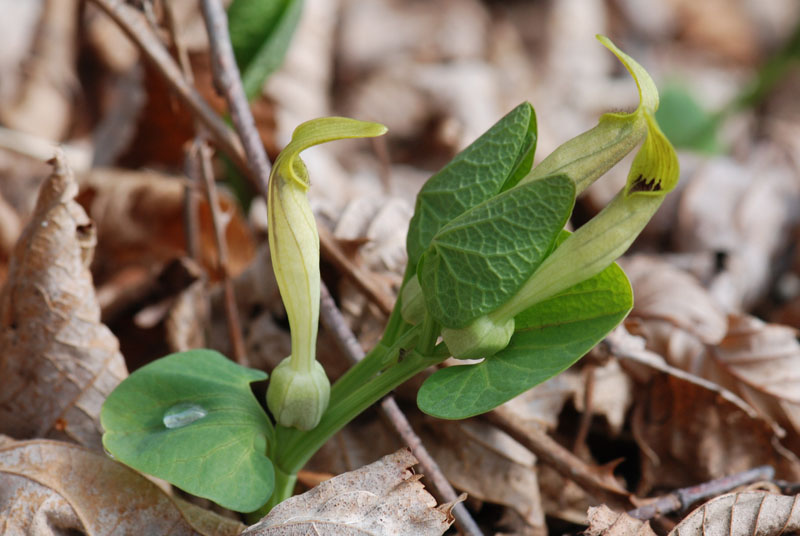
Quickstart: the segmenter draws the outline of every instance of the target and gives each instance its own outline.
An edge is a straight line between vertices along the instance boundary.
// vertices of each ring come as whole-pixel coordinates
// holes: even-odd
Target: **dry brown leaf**
[[[127,265],[151,266],[185,255],[186,245],[183,217],[185,179],[152,172],[137,172],[118,169],[95,169],[81,179],[81,191],[78,199],[97,225],[98,243],[97,260],[93,268],[101,277],[108,272],[112,274]],[[224,234],[228,245],[229,272],[235,277],[254,259],[255,251],[249,227],[241,215],[233,198],[220,192],[220,207],[231,217]],[[216,274],[216,248],[210,211],[204,197],[198,203],[199,260],[210,274]]]
[[[727,311],[740,311],[748,309],[764,297],[771,283],[775,258],[785,252],[790,242],[790,230],[799,217],[796,208],[800,195],[795,169],[776,148],[766,145],[754,147],[743,164],[728,158],[718,157],[701,166],[688,183],[681,198],[677,214],[677,228],[674,234],[678,247],[685,251],[709,251],[723,254],[722,269],[710,284],[710,295]]]
[[[522,393],[504,404],[507,411],[515,417],[518,421],[540,426],[553,431],[558,425],[559,416],[566,402],[574,397],[581,388],[581,374],[575,368],[570,368],[562,373]]]
[[[0,431],[18,438],[42,437],[69,438],[87,446],[100,449],[99,413],[106,396],[127,374],[124,360],[118,349],[118,341],[108,328],[100,322],[100,314],[89,269],[96,241],[93,223],[74,199],[79,187],[62,158],[58,156],[53,161],[54,171],[42,186],[33,216],[17,243],[10,263],[8,280],[0,293],[0,394]]]
[[[732,315],[729,320],[730,328],[728,334],[718,346],[708,348],[706,375],[740,395],[767,417],[775,421],[789,433],[783,442],[798,453],[800,448],[800,344],[797,338],[797,330],[786,326],[766,323],[754,317],[746,315]]]
[[[745,2],[731,2],[727,0],[706,0],[702,2],[694,2],[690,0],[670,0],[676,11],[682,39],[691,46],[706,53],[716,54],[728,61],[750,64],[758,57],[758,48],[757,29],[752,16],[744,7]]]
[[[605,505],[597,507],[589,507],[588,512],[589,527],[583,532],[587,536],[655,536],[655,533],[650,526],[649,522],[636,519],[625,513],[619,513],[615,512]]]
[[[624,261],[623,265],[631,280],[636,300],[634,308],[626,323],[631,332],[644,336],[649,348],[661,354],[673,365],[722,385],[746,400],[767,418],[783,427],[794,429],[794,438],[790,445],[798,444],[800,409],[800,348],[794,328],[764,322],[749,315],[724,315],[711,296],[694,278],[661,260],[638,256]]]
[[[639,486],[640,496],[655,486],[662,488],[679,488],[764,464],[772,465],[781,478],[793,479],[800,476],[800,459],[778,442],[779,428],[736,394],[708,380],[668,365],[661,356],[644,349],[644,341],[627,333],[623,328],[618,328],[607,337],[612,353],[618,357],[642,387],[635,390],[637,401],[633,418],[633,432],[642,451],[642,479]]]
[[[729,323],[730,327],[727,334],[720,344],[710,349],[710,355],[714,362],[744,384],[763,394],[795,404],[800,404],[800,344],[797,339],[798,333],[796,329],[776,324],[768,324],[754,317],[745,315],[731,315]]]
[[[574,401],[576,409],[581,412],[589,411],[594,415],[604,417],[610,428],[611,434],[617,436],[625,424],[626,416],[633,402],[633,394],[634,384],[628,373],[622,369],[618,361],[610,358],[607,363],[600,366],[584,366],[581,370],[581,380],[577,383]],[[587,392],[590,396],[587,401]]]
[[[61,141],[68,132],[73,112],[72,96],[77,84],[76,61],[77,23],[79,2],[75,0],[50,0],[45,3],[32,52],[24,71],[26,77],[18,89],[16,99],[0,108],[0,122],[11,128],[38,135],[54,141]]]
[[[429,422],[422,436],[425,444],[453,486],[468,493],[473,498],[492,503],[507,506],[516,511],[529,527],[544,528],[544,511],[542,507],[536,468],[536,456],[505,433],[484,421],[464,421],[437,421],[433,424]]]
[[[800,460],[778,444],[773,428],[757,415],[745,413],[740,405],[701,385],[673,375],[662,374],[655,377],[639,391],[639,399],[633,424],[635,436],[643,450],[641,490],[645,492],[655,486],[662,488],[680,488],[766,464],[773,465],[781,478],[796,479],[800,476]]]
[[[796,534],[800,529],[800,496],[787,496],[758,491],[725,494],[704,504],[691,513],[669,533],[669,536],[693,536],[699,534],[741,535],[754,536],[775,536],[787,534]]]
[[[190,505],[178,504],[156,485],[131,469],[102,455],[72,444],[46,440],[15,441],[0,444],[0,522],[5,534],[26,534],[36,536],[55,536],[75,531],[89,536],[104,535],[152,534],[225,536],[239,534],[244,526],[240,523]]]
[[[204,281],[198,280],[181,292],[172,303],[165,319],[165,335],[171,352],[179,352],[191,349],[205,347],[205,334],[208,324],[209,311],[208,292]]]
[[[424,488],[420,481],[421,475],[415,475],[409,468],[418,462],[408,449],[402,449],[367,466],[332,478],[306,493],[292,497],[279,504],[263,519],[243,532],[241,536],[302,535],[381,535],[412,536],[441,535],[454,521],[450,511],[453,505],[449,503],[436,507],[436,501]]]
[[[647,321],[656,319],[666,321],[678,328],[690,333],[706,344],[716,344],[724,337],[727,329],[727,319],[725,313],[693,276],[655,257],[639,255],[621,260],[621,265],[631,281],[635,297],[634,308],[631,313],[630,317]]]
[[[22,225],[17,213],[4,198],[0,192],[0,281],[4,281],[7,268],[7,263],[14,245],[20,233]]]

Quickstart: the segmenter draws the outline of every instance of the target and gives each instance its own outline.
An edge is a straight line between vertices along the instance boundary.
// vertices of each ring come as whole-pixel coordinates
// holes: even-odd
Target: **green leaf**
[[[435,235],[428,250],[424,253],[418,267],[419,280],[428,310],[435,319],[447,328],[461,328],[476,318],[492,311],[507,301],[531,275],[546,256],[570,214],[574,203],[575,188],[571,179],[565,175],[557,175],[521,185],[506,191],[469,210],[447,224]]]
[[[228,8],[228,23],[232,44],[246,94],[250,99],[258,94],[265,79],[280,66],[282,62],[301,14],[303,4],[302,0],[234,0]]]
[[[448,419],[463,419],[489,411],[536,385],[560,373],[573,364],[622,321],[632,307],[632,292],[625,274],[617,264],[613,264],[599,274],[527,309],[515,318],[517,330],[506,348],[493,356],[473,365],[455,366],[439,370],[427,379],[418,392],[417,403],[421,410],[436,417]]]
[[[194,350],[167,356],[136,370],[110,394],[102,408],[101,423],[105,430],[103,446],[118,460],[138,470],[161,478],[192,494],[210,499],[224,507],[243,512],[255,511],[268,500],[273,490],[274,476],[272,462],[266,457],[268,440],[274,435],[272,425],[251,391],[250,382],[267,379],[264,372],[239,366],[218,353],[210,350]],[[167,428],[164,415],[171,410],[184,411],[166,422],[175,428]]]
[[[422,188],[417,197],[415,212],[409,226],[407,245],[410,267],[414,268],[433,237],[445,224],[469,209],[494,196],[503,189],[513,186],[530,170],[536,145],[537,136],[535,112],[531,105],[526,102],[519,105],[501,119],[479,138],[453,158],[451,162],[430,178]]]

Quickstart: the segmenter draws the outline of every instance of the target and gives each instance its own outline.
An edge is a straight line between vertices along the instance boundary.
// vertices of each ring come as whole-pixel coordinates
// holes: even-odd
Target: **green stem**
[[[433,351],[439,334],[441,330],[440,326],[430,314],[426,313],[422,326],[422,330],[417,347],[418,352],[424,355],[431,355]]]
[[[443,357],[427,357],[413,351],[390,368],[348,392],[343,390],[343,385],[348,386],[354,382],[350,381],[344,384],[337,382],[332,389],[331,404],[316,428],[306,432],[291,429],[280,441],[277,455],[274,461],[275,465],[288,473],[294,474],[301,469],[312,455],[331,437],[355,417],[399,385],[426,368],[442,361]],[[386,352],[399,356],[402,340],[410,335],[414,335],[418,328],[413,328]],[[356,371],[355,376],[361,376],[359,368],[366,368],[370,362],[366,359],[352,368],[351,372]],[[386,359],[373,359],[377,361],[386,361]]]
[[[269,513],[275,506],[293,495],[297,477],[296,472],[291,474],[284,472],[276,465],[274,466],[275,476],[274,491],[267,503],[254,512],[247,514],[247,519],[251,524],[257,522]]]
[[[419,329],[408,329],[400,334],[398,339],[389,345],[384,342],[386,338],[382,339],[361,361],[347,371],[332,387],[329,408],[340,402],[342,398],[349,396],[395,360],[402,350],[409,350],[415,346],[419,333]]]

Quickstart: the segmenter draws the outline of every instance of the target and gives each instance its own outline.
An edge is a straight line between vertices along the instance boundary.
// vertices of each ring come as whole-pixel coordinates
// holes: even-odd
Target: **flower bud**
[[[646,113],[647,136],[630,169],[625,187],[617,195],[602,211],[572,234],[546,258],[536,271],[512,299],[488,315],[497,321],[515,316],[527,308],[595,275],[606,268],[625,252],[659,208],[665,196],[676,186],[679,176],[679,167],[676,153],[658,126],[651,114]]]
[[[658,107],[659,101],[657,89],[652,79],[643,67],[619,49],[605,36],[597,35],[598,40],[612,52],[625,66],[633,77],[639,91],[640,102],[636,110],[629,114],[608,113],[601,116],[597,126],[564,143],[550,154],[525,177],[519,182],[521,184],[559,173],[567,174],[576,184],[576,196],[581,193],[598,178],[603,175],[639,144],[648,131],[646,115],[653,115]]]
[[[314,428],[319,422],[328,405],[330,393],[330,383],[323,368],[319,362],[313,361],[309,369],[303,370],[295,370],[292,365],[292,357],[287,357],[273,370],[267,394],[267,404],[278,424],[287,427],[295,427],[301,430],[309,430]]]
[[[466,327],[457,329],[445,328],[441,330],[442,337],[452,356],[459,359],[474,359],[490,357],[507,346],[514,332],[515,322],[513,317],[502,320],[496,320],[489,315],[485,315],[478,318]]]

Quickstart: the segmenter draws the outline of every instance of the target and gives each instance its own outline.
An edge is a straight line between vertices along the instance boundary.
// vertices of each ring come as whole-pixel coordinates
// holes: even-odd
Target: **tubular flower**
[[[300,152],[312,146],[337,139],[379,136],[386,132],[386,126],[336,116],[312,120],[297,126],[291,141],[276,159],[270,178],[268,197],[268,235],[273,268],[291,328],[291,355],[283,360],[273,372],[267,391],[267,405],[279,424],[309,430],[317,425],[329,402],[330,383],[322,366],[316,361],[315,354],[318,325],[320,296],[319,238],[315,220],[308,201],[307,192],[310,184],[306,167],[299,157]]]
[[[601,212],[571,235],[550,254],[508,302],[463,329],[442,329],[443,339],[454,356],[464,358],[485,357],[495,353],[500,338],[510,339],[508,324],[518,314],[535,304],[553,296],[601,272],[625,252],[658,209],[667,193],[677,185],[679,174],[677,154],[658,126],[654,116],[660,102],[655,85],[646,71],[603,36],[598,36],[599,40],[618,57],[635,79],[639,90],[640,104],[632,114],[607,114],[602,117],[598,126],[564,144],[532,171],[521,183],[558,173],[567,173],[575,182],[577,191],[583,190],[626,154],[644,137],[644,141],[633,162],[625,186]],[[464,346],[464,340],[491,341],[489,346]]]

